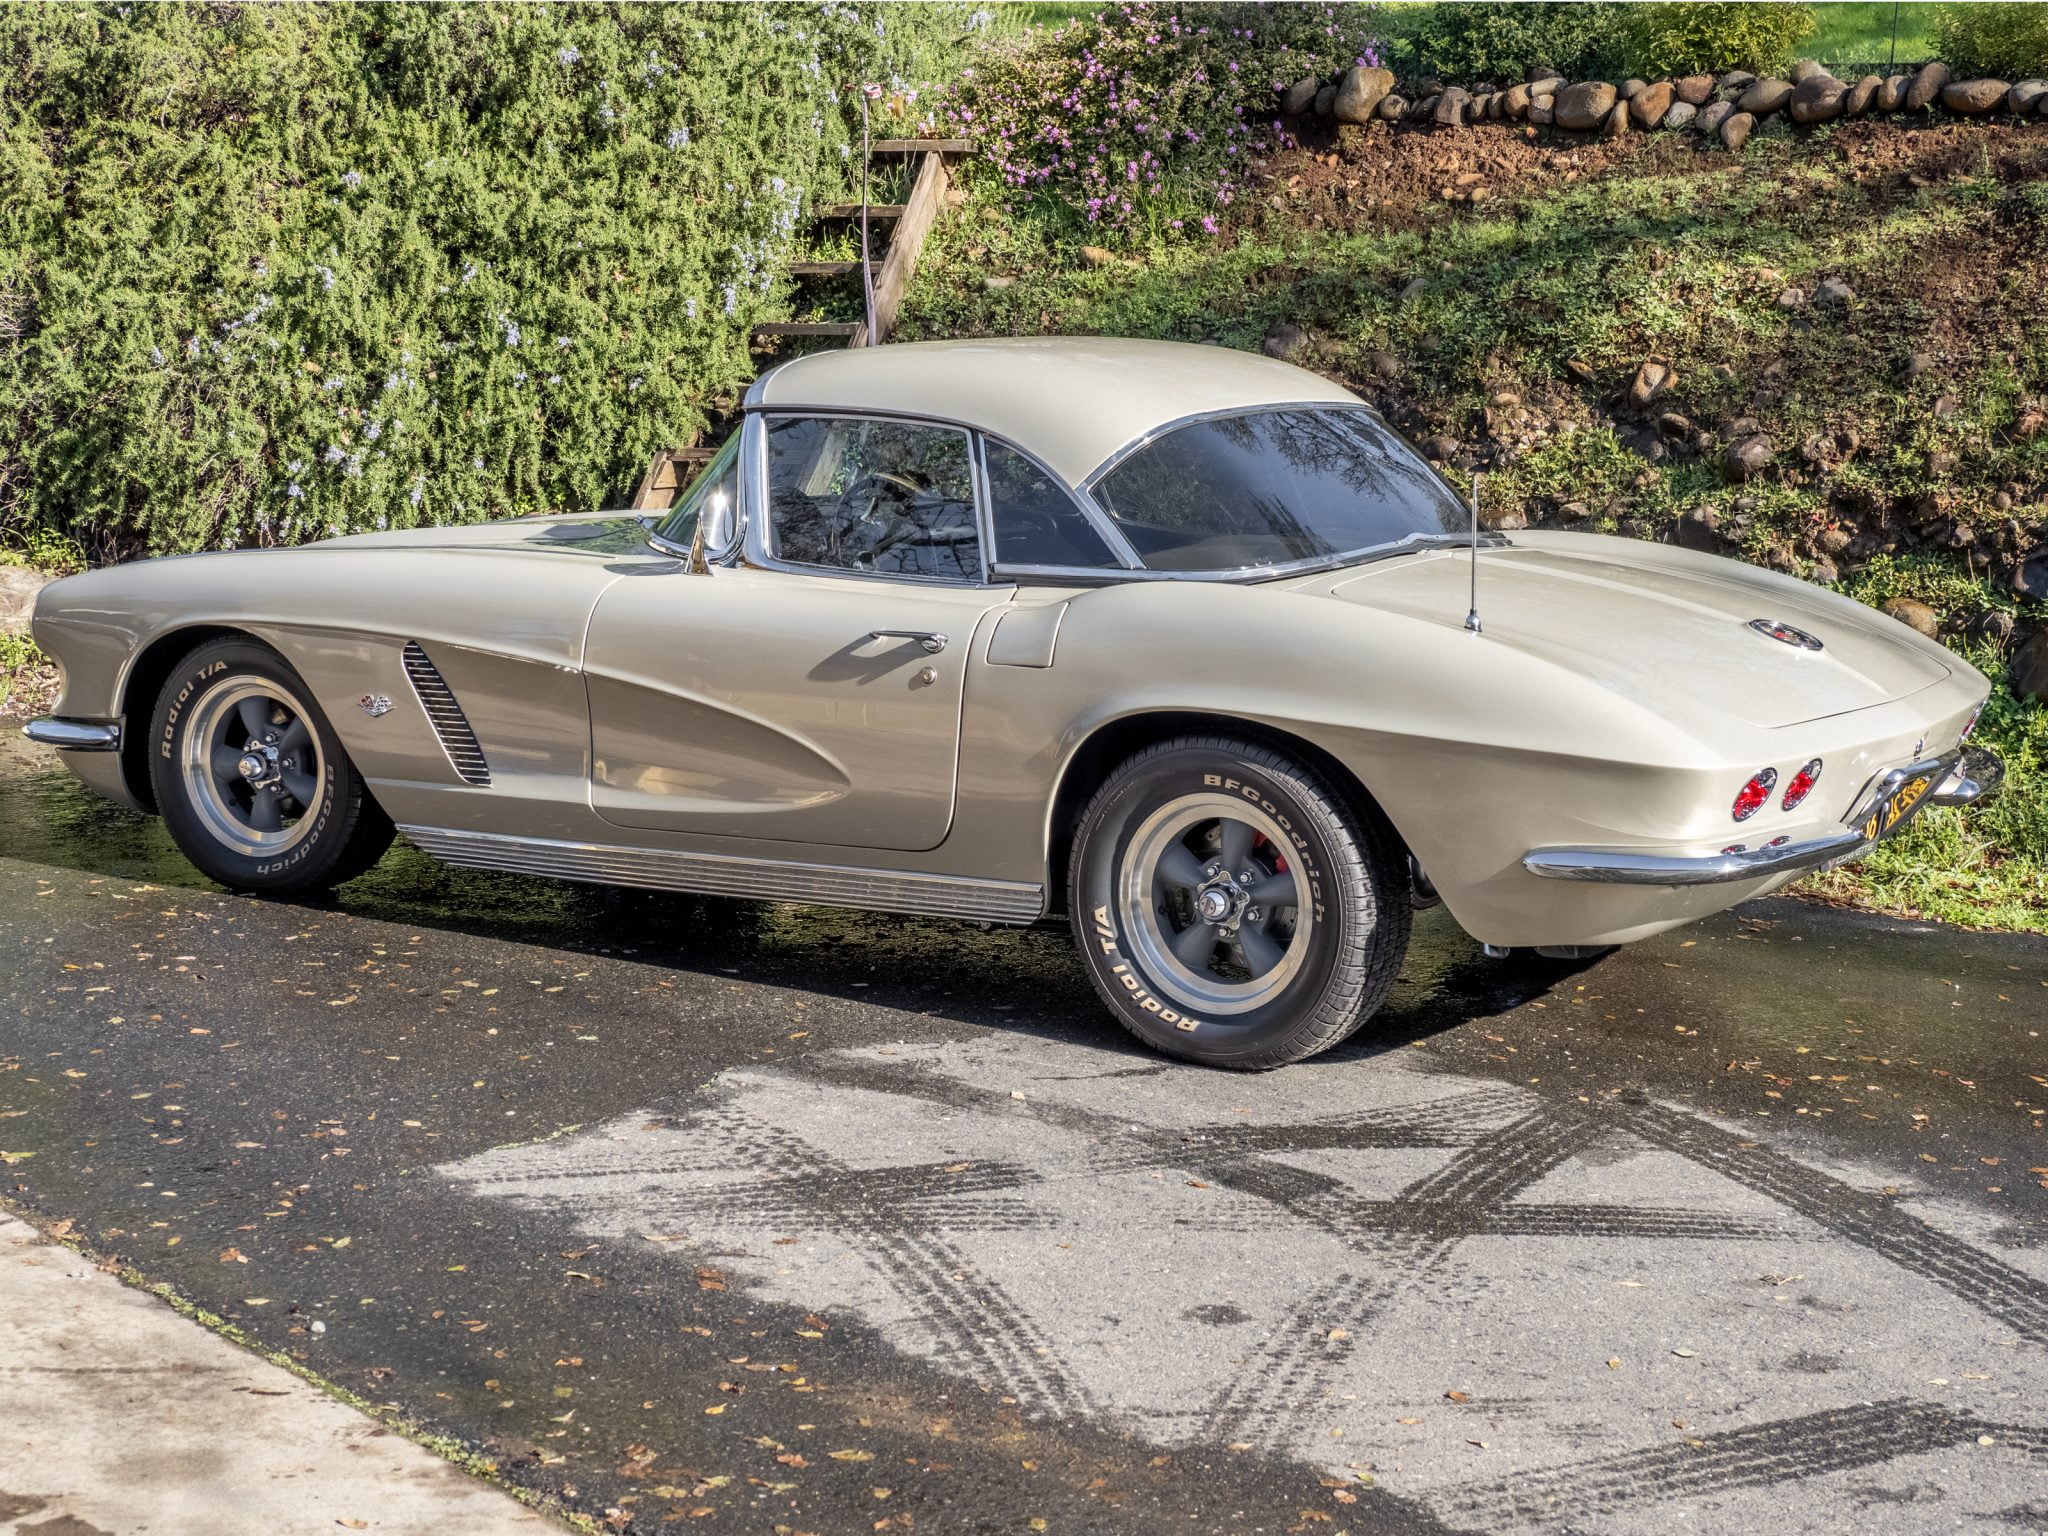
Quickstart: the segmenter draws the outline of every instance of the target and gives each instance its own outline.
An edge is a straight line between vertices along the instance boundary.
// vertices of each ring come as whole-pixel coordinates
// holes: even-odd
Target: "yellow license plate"
[[[1914,808],[1935,785],[1932,776],[1923,775],[1909,780],[1897,788],[1867,815],[1861,826],[1861,836],[1867,841],[1875,840],[1887,834],[1912,812]]]

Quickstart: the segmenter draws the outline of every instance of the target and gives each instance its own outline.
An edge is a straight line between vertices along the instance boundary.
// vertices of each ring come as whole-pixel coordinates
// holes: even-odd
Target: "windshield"
[[[1092,487],[1095,497],[1151,570],[1228,571],[1334,558],[1395,544],[1458,537],[1468,515],[1434,471],[1366,409],[1303,406],[1204,420],[1180,427],[1128,455]]]

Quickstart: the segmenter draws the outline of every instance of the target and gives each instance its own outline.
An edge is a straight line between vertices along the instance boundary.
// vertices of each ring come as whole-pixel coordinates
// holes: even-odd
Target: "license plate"
[[[1909,815],[1926,794],[1934,787],[1935,779],[1930,775],[1921,775],[1906,781],[1872,809],[1861,824],[1861,836],[1866,841],[1873,841],[1887,834]]]

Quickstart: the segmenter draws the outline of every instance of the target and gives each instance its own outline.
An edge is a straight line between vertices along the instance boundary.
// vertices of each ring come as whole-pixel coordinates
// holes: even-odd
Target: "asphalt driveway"
[[[1102,1014],[1061,935],[617,894],[444,871],[403,850],[327,907],[251,902],[204,888],[151,822],[104,809],[14,738],[0,770],[0,1194],[324,1376],[604,1525],[761,1531],[2040,1531],[2048,1526],[2048,945],[1767,902],[1583,968],[1522,972],[1487,961],[1440,915],[1426,919],[1395,1002],[1362,1039],[1319,1061],[1257,1078],[1205,1072],[1144,1055]]]

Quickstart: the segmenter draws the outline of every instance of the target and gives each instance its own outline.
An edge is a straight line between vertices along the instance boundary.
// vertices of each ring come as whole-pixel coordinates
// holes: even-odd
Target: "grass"
[[[2005,689],[2003,657],[1959,638],[1970,617],[2020,603],[1912,527],[1929,516],[1995,527],[2048,495],[2048,434],[2028,440],[2013,430],[2022,406],[2048,387],[2048,143],[2010,136],[1997,159],[1976,128],[1892,139],[1888,158],[1864,168],[1831,136],[1770,129],[1742,159],[1704,155],[1674,136],[1640,142],[1614,170],[1466,209],[1439,202],[1426,184],[1381,223],[1395,196],[1388,168],[1368,162],[1328,172],[1302,155],[1277,163],[1217,241],[1136,240],[1109,266],[1082,261],[1071,224],[1047,210],[1013,209],[969,171],[970,204],[933,233],[903,317],[902,337],[1056,332],[1168,337],[1256,349],[1281,321],[1311,332],[1308,365],[1371,398],[1412,439],[1438,433],[1498,448],[1486,499],[1542,514],[1568,500],[1587,505],[1591,530],[1659,538],[1690,508],[1713,506],[1747,559],[1810,575],[1822,536],[1839,525],[1897,542],[1898,554],[1848,561],[1848,593],[1873,604],[1900,593],[1923,597],[1951,622],[1957,648],[2000,683],[1978,735],[2009,763],[2005,795],[1984,807],[1933,813],[1870,860],[1817,883],[1828,897],[1982,926],[2048,930],[2048,712]],[[1674,362],[1681,382],[1660,405],[1724,436],[1736,420],[1753,417],[1781,446],[1773,471],[1745,487],[1730,486],[1712,452],[1656,454],[1647,424],[1615,408],[1636,365],[1651,355]],[[1780,310],[1779,292],[1845,277],[1858,297],[1842,312]],[[1363,218],[1326,188],[1346,180],[1381,199]],[[1938,368],[1909,379],[1908,358],[1930,348]],[[2015,495],[2021,511],[1995,511],[1994,494]],[[1397,361],[1392,380],[1374,367],[1381,353]],[[1534,417],[1524,443],[1513,416]]]
[[[1813,6],[1817,27],[1804,52],[1830,66],[1863,65],[1883,67],[1895,60],[1902,66],[1934,58],[1936,17],[1942,5],[1935,3],[1892,3],[1888,0],[1826,0]]]

